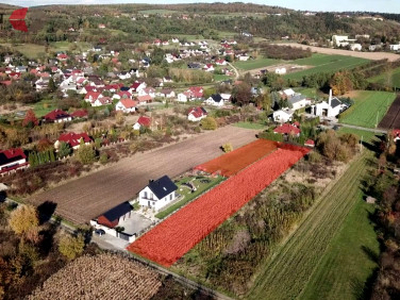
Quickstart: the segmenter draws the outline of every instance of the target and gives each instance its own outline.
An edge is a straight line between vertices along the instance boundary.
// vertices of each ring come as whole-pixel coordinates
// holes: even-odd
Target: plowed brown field
[[[132,199],[147,184],[149,179],[155,179],[166,174],[172,177],[179,175],[199,164],[217,157],[222,154],[219,147],[224,144],[230,142],[235,149],[255,140],[257,131],[230,126],[211,132],[204,133],[170,146],[143,153],[138,153],[131,157],[123,159],[112,166],[87,176],[72,181],[44,192],[27,200],[33,204],[38,205],[46,201],[51,201],[57,204],[55,213],[75,223],[84,223],[98,216],[113,207],[125,201]]]
[[[266,155],[274,150],[278,147],[278,143],[273,141],[262,139],[253,142],[240,148],[219,157],[195,167],[195,169],[203,171],[209,173],[219,172],[223,176],[228,177],[233,175]]]
[[[384,117],[379,124],[378,127],[382,129],[399,129],[400,127],[400,96],[397,96],[397,97],[390,107],[388,111]]]

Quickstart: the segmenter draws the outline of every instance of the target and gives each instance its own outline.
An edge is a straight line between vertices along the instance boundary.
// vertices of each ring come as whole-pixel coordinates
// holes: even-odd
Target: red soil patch
[[[199,165],[194,168],[196,170],[200,170],[212,174],[217,172],[226,177],[230,177],[266,155],[271,152],[275,150],[278,146],[277,142],[272,141],[263,139],[260,139],[253,142],[233,151],[216,158],[203,164]]]
[[[305,148],[293,146],[287,147],[285,146],[273,152],[269,155],[240,172],[236,175],[231,177],[213,189],[168,218],[129,246],[128,250],[167,267],[173,264],[212,231],[254,197],[306,154],[309,150]]]

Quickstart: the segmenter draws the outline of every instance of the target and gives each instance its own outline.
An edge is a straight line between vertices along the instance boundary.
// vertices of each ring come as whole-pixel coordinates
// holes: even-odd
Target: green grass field
[[[293,79],[297,80],[302,79],[303,76],[318,73],[334,72],[343,69],[350,69],[364,64],[370,61],[365,59],[355,57],[336,55],[317,54],[313,54],[310,58],[299,59],[290,62],[290,63],[307,66],[312,66],[312,68],[297,72],[285,75],[284,77],[287,79]]]
[[[372,155],[367,149],[365,152],[354,160],[346,171],[338,180],[331,183],[326,192],[312,208],[290,237],[278,248],[259,273],[253,286],[248,295],[247,299],[292,299],[296,298],[309,299],[358,299],[358,295],[364,284],[372,273],[376,265],[365,252],[370,250],[378,255],[378,245],[373,227],[369,222],[368,213],[364,210],[369,209],[363,202],[363,194],[360,189],[360,182],[366,169],[368,160]]]
[[[392,103],[396,97],[395,93],[386,92],[364,91],[358,91],[354,99],[355,103],[349,109],[342,113],[339,117],[340,122],[342,123],[365,127],[370,128],[375,128],[376,126],[384,116]]]
[[[281,60],[272,59],[266,58],[258,58],[254,60],[242,61],[235,62],[234,64],[233,64],[236,68],[247,71],[261,68],[266,67],[277,64],[281,62]]]
[[[369,220],[369,215],[374,212],[375,206],[367,203],[362,200],[361,190],[357,196],[358,200],[355,206],[350,212],[343,225],[340,231],[332,240],[325,254],[315,270],[299,299],[355,299],[357,294],[361,296],[365,282],[368,277],[377,266],[376,262],[369,258],[369,255],[379,257],[379,244],[373,225]]]
[[[370,142],[375,138],[377,134],[373,132],[369,131],[356,129],[346,127],[342,127],[338,130],[338,134],[341,135],[347,133],[352,133],[357,135],[360,139],[361,141],[361,138],[363,142]]]
[[[229,79],[233,78],[224,74],[214,74],[214,80],[217,81],[221,81]]]
[[[37,118],[39,118],[45,115],[51,111],[57,108],[53,101],[51,100],[42,100],[39,102],[34,104],[33,110]]]
[[[375,77],[369,78],[368,81],[370,82],[387,85],[387,86],[400,87],[400,68],[395,68],[397,69],[387,71],[383,74],[379,75]]]
[[[0,45],[4,46],[9,47],[20,52],[25,56],[29,58],[36,58],[41,54],[45,55],[45,47],[46,46],[27,43],[25,45],[25,43],[13,45],[9,43],[3,43]]]

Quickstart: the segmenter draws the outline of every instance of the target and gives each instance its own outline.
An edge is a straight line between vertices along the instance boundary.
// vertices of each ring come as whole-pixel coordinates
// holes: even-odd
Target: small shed
[[[376,202],[376,198],[375,198],[371,196],[367,196],[366,201],[367,203],[371,204],[375,204]]]

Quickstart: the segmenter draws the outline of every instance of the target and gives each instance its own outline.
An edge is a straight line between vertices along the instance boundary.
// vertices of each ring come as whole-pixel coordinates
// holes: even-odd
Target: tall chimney
[[[331,106],[332,94],[332,89],[330,89],[329,96],[329,98],[328,102],[329,106]]]

